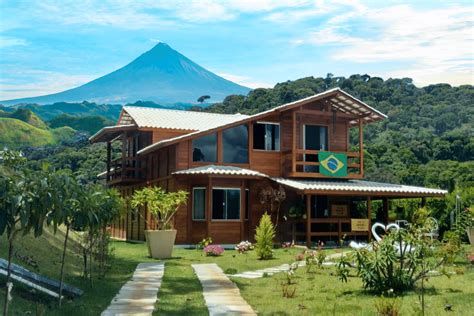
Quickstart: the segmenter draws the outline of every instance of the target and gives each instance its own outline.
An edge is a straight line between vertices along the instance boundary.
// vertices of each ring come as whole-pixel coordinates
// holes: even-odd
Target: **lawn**
[[[376,297],[363,291],[360,279],[352,276],[347,284],[340,282],[334,274],[334,268],[319,269],[314,273],[307,273],[303,267],[296,272],[297,287],[295,297],[287,299],[282,298],[279,282],[283,274],[253,280],[233,278],[241,290],[242,295],[259,314],[268,315],[335,315],[375,315],[375,307]],[[251,252],[247,255],[241,255],[232,250],[228,250],[220,257],[205,257],[200,250],[176,248],[172,259],[166,260],[165,274],[156,305],[156,315],[207,315],[207,311],[201,291],[201,286],[191,267],[191,263],[216,263],[224,270],[232,268],[240,272],[274,266],[291,262],[302,249],[275,249],[275,259],[264,261],[257,260],[255,252]],[[11,309],[15,314],[22,315],[29,311],[34,314],[38,310],[47,315],[99,315],[107,306],[119,289],[131,276],[138,263],[153,261],[147,257],[145,245],[122,242],[114,242],[115,256],[112,266],[105,279],[101,280],[95,278],[92,286],[81,277],[81,259],[71,251],[68,254],[68,263],[66,281],[85,290],[86,294],[80,299],[67,301],[61,309],[56,308],[56,302],[44,299],[38,304],[31,300],[32,294],[16,289]],[[461,260],[457,263],[458,273],[462,271],[465,274],[455,274],[448,278],[443,276],[431,278],[427,285],[426,295],[427,315],[445,315],[444,304],[452,304],[454,312],[450,315],[469,315],[474,308],[474,269]],[[17,249],[23,254],[26,252],[34,254],[34,258],[39,264],[39,272],[54,277],[58,275],[60,248],[62,235],[47,234],[38,240],[34,240],[30,237],[23,238]],[[402,315],[411,315],[418,302],[418,293],[410,292],[400,298]],[[0,254],[3,258],[6,252],[4,240],[0,239],[1,245]],[[0,298],[0,306],[4,299]],[[0,295],[4,293],[2,288]]]

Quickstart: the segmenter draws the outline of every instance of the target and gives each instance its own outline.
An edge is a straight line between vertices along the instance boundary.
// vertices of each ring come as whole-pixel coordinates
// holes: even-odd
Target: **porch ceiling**
[[[306,194],[327,194],[331,195],[342,194],[356,196],[381,196],[404,197],[441,197],[448,193],[446,190],[435,189],[420,187],[386,183],[358,180],[301,180],[281,178],[272,178],[272,180],[285,186],[290,187]]]
[[[120,125],[105,127],[100,130],[89,138],[89,141],[93,143],[100,142],[104,142],[112,140],[118,137],[124,131],[132,130],[137,129],[137,126],[133,124],[130,124],[126,125]]]

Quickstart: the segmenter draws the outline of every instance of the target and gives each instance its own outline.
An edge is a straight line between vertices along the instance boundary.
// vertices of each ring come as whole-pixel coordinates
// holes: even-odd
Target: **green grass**
[[[309,274],[301,267],[296,274],[297,288],[295,297],[290,299],[282,298],[279,282],[283,273],[260,279],[248,279],[232,278],[240,288],[242,295],[256,311],[263,315],[375,315],[374,305],[378,298],[362,290],[361,280],[353,275],[347,284],[340,282],[334,274],[334,268],[327,268]],[[166,266],[162,286],[159,292],[155,315],[208,315],[202,294],[202,288],[191,267],[192,263],[217,263],[223,270],[233,268],[240,272],[275,266],[293,261],[300,249],[275,249],[275,259],[264,261],[257,260],[255,252],[251,252],[247,255],[241,255],[232,250],[226,250],[221,257],[205,257],[201,251],[190,249],[174,249],[173,258],[165,261]],[[81,258],[72,252],[73,242],[68,253],[66,281],[85,290],[86,294],[80,299],[68,300],[60,310],[55,302],[44,298],[39,302],[40,310],[44,310],[45,315],[97,315],[105,309],[123,284],[129,280],[138,262],[149,262],[154,260],[147,257],[146,246],[142,244],[134,244],[122,242],[114,242],[115,256],[111,269],[104,280],[95,279],[92,287],[81,276]],[[449,315],[468,315],[474,308],[474,269],[461,260],[456,264],[464,271],[463,275],[453,275],[449,278],[445,277],[432,277],[427,284],[426,297],[427,315],[445,315],[444,304],[452,304],[454,312]],[[60,231],[56,236],[49,233],[37,240],[27,236],[22,238],[17,248],[21,254],[31,253],[40,266],[38,272],[56,278],[59,273],[59,259],[63,235]],[[27,310],[35,314],[37,305],[31,294],[16,287],[12,307],[13,314],[23,315]],[[418,306],[418,292],[408,292],[400,298],[402,315],[412,315],[414,307]],[[0,255],[4,258],[6,253],[4,237],[0,242]],[[0,307],[4,299],[0,297]],[[3,289],[0,293],[3,297]]]

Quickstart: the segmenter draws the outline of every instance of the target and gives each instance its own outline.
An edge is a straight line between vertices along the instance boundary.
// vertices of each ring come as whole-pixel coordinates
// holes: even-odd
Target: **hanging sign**
[[[369,231],[369,220],[367,219],[351,219],[351,231],[365,231],[363,232]]]
[[[319,152],[318,156],[320,164],[320,173],[327,176],[343,177],[347,176],[347,155],[342,153],[323,152]]]
[[[348,217],[348,209],[347,205],[337,205],[333,204],[332,206],[331,204],[331,216],[334,217]]]

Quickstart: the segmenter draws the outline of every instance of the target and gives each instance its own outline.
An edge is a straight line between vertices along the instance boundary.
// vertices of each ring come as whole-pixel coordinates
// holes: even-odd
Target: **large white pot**
[[[145,234],[148,250],[150,257],[157,259],[164,259],[172,257],[172,252],[176,237],[177,230],[145,230]]]
[[[470,244],[474,246],[474,226],[470,226],[472,227],[467,228],[467,233],[469,238]]]

